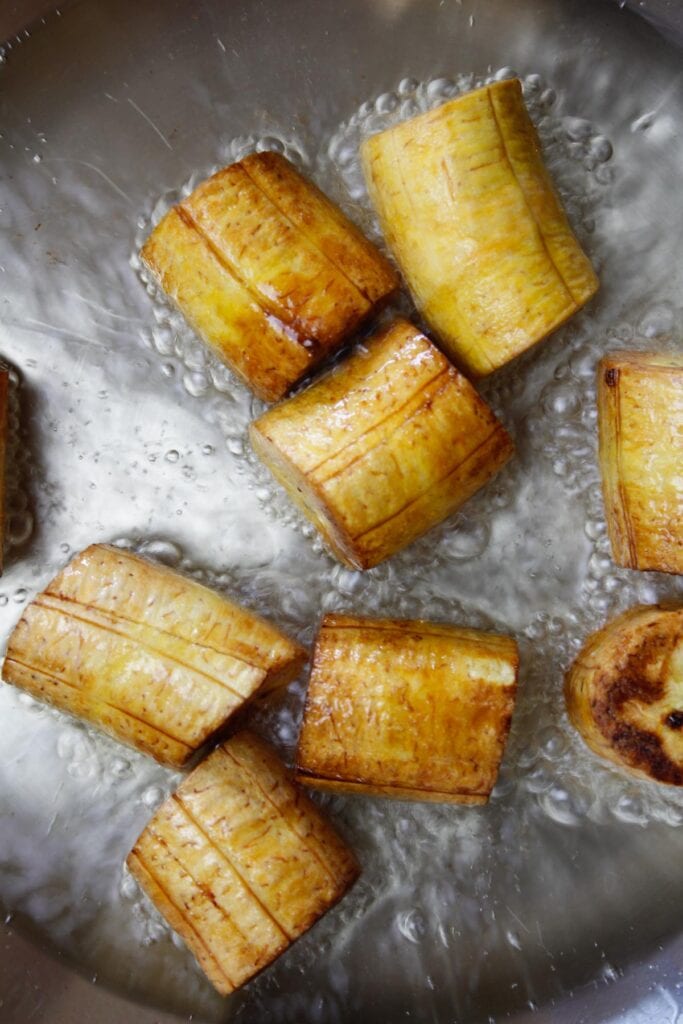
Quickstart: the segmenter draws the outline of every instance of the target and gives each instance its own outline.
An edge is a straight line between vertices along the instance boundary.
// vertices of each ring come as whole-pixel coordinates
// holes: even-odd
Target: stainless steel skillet
[[[578,777],[577,749],[558,749],[567,726],[553,710],[560,677],[549,673],[590,620],[640,596],[681,595],[676,581],[619,577],[612,590],[597,540],[584,532],[586,518],[597,523],[584,412],[590,405],[590,364],[606,346],[646,340],[680,345],[683,215],[681,203],[683,84],[673,5],[646,5],[670,39],[615,4],[561,0],[277,2],[175,3],[96,0],[69,5],[12,42],[0,71],[0,285],[0,351],[22,374],[22,433],[30,455],[25,486],[38,523],[31,539],[14,551],[0,585],[0,630],[5,636],[25,602],[69,554],[92,539],[157,540],[156,552],[198,569],[227,569],[223,582],[259,598],[303,631],[321,600],[423,610],[429,600],[539,634],[526,637],[528,710],[516,728],[508,774],[488,817],[354,804],[332,808],[365,860],[368,883],[257,986],[224,1007],[214,1002],[165,933],[126,930],[139,907],[121,892],[117,864],[168,780],[136,759],[113,770],[116,748],[3,692],[0,749],[0,893],[11,917],[3,929],[0,1019],[10,1024],[205,1019],[280,1020],[354,1020],[675,1022],[681,1015],[680,830],[677,805],[630,786],[596,764]],[[231,141],[253,135],[296,143],[323,181],[343,196],[345,181],[319,150],[364,102],[392,93],[405,78],[422,82],[490,68],[540,75],[558,99],[547,108],[552,128],[582,134],[576,118],[613,144],[613,180],[598,184],[576,155],[559,169],[582,217],[593,218],[604,289],[592,315],[537,355],[495,395],[522,441],[523,460],[483,550],[468,519],[439,539],[449,558],[433,559],[430,545],[386,574],[360,584],[339,573],[284,521],[284,505],[257,493],[264,483],[238,449],[249,402],[218,387],[191,349],[175,343],[128,262],[156,201],[230,154]],[[544,421],[564,443],[552,456],[569,461],[561,473],[542,455]],[[288,747],[297,709],[285,708],[280,742]],[[14,4],[12,32],[36,13]],[[602,612],[590,604],[589,579],[605,602]],[[558,789],[564,787],[573,815],[562,818]],[[301,595],[299,578],[321,582]],[[575,410],[562,420],[562,396]]]

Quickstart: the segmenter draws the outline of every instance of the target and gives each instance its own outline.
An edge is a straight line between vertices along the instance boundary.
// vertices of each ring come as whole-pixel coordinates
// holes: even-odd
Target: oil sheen
[[[606,348],[680,345],[680,312],[670,300],[651,301],[632,287],[628,317],[616,320],[610,301],[590,307],[557,334],[484,384],[481,392],[516,438],[518,456],[454,518],[391,560],[362,575],[339,566],[324,552],[317,536],[250,452],[245,427],[263,407],[197,339],[145,275],[136,252],[162,214],[219,166],[255,151],[277,149],[308,174],[381,246],[383,242],[363,185],[357,150],[363,138],[485,82],[515,74],[504,67],[489,77],[405,78],[365,102],[316,147],[294,134],[238,137],[216,152],[216,159],[139,209],[130,262],[150,297],[134,327],[140,351],[159,375],[159,388],[178,388],[195,398],[206,428],[203,443],[191,445],[169,430],[140,447],[140,461],[162,481],[158,502],[172,494],[178,516],[189,515],[215,486],[226,492],[221,528],[230,538],[224,566],[209,568],[199,545],[185,545],[151,526],[105,534],[107,476],[91,466],[93,485],[104,492],[98,537],[147,553],[252,606],[310,645],[319,616],[326,611],[433,619],[514,634],[521,648],[521,688],[506,757],[490,806],[470,809],[336,797],[319,797],[361,858],[365,873],[347,898],[230,1005],[237,1020],[330,1021],[361,1010],[372,966],[393,959],[414,979],[414,1003],[439,1009],[439,991],[449,978],[448,1010],[469,1020],[469,994],[478,986],[500,989],[500,1006],[527,1006],[559,996],[566,986],[562,965],[589,930],[602,954],[602,984],[617,977],[599,921],[618,922],[619,894],[609,876],[597,886],[592,918],[579,921],[557,911],[572,901],[578,858],[597,858],[614,829],[628,831],[628,854],[610,861],[619,886],[627,886],[642,857],[665,877],[664,856],[647,849],[644,825],[682,826],[683,794],[625,777],[588,753],[566,720],[561,693],[563,672],[586,636],[601,620],[635,603],[681,597],[680,583],[660,575],[618,570],[609,557],[596,460],[595,366]],[[225,1009],[184,949],[122,868],[125,855],[152,812],[180,777],[85,726],[3,686],[0,701],[4,732],[0,805],[0,896],[8,914],[22,918],[101,980],[144,999],[211,1022],[223,1019]],[[616,271],[609,227],[628,197],[621,184],[630,180],[604,125],[591,124],[536,73],[523,78],[524,94],[573,226],[610,294]],[[251,724],[291,757],[301,715],[303,679],[250,713]],[[18,612],[72,551],[66,542],[22,588],[0,589],[0,603]],[[13,499],[19,543],[29,534],[21,495]],[[404,294],[391,310],[416,315]],[[102,409],[115,407],[102,380]],[[56,784],[45,787],[46,764]],[[500,1019],[493,997],[490,1020]],[[553,890],[552,906],[540,894]]]

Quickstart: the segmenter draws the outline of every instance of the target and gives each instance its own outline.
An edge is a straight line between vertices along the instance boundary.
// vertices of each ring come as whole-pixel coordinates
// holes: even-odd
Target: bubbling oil
[[[333,1021],[354,1005],[359,980],[371,970],[363,936],[373,935],[372,963],[398,958],[433,994],[441,977],[454,979],[453,992],[466,992],[487,978],[489,956],[511,1004],[562,994],[551,973],[571,940],[558,929],[555,910],[524,886],[530,869],[551,864],[559,890],[570,896],[575,877],[547,835],[563,829],[568,849],[578,831],[595,825],[636,831],[656,822],[673,828],[683,823],[683,795],[624,776],[589,753],[568,723],[562,700],[562,674],[595,623],[638,601],[655,601],[681,593],[675,580],[617,569],[609,557],[595,451],[595,365],[607,347],[675,346],[680,311],[667,304],[635,307],[632,320],[613,326],[596,305],[482,387],[482,392],[516,437],[518,457],[456,516],[386,563],[366,573],[350,572],[326,554],[312,526],[302,518],[250,451],[245,428],[263,407],[199,341],[150,281],[136,253],[163,214],[218,167],[259,149],[282,152],[313,178],[382,247],[383,241],[363,183],[357,149],[364,138],[485,82],[514,75],[505,67],[487,79],[470,75],[420,81],[404,77],[394,89],[366,102],[311,153],[295,135],[239,137],[217,151],[215,163],[153,201],[138,221],[132,262],[153,302],[140,342],[157,353],[165,377],[176,377],[221,430],[234,493],[235,548],[246,553],[229,568],[200,568],[169,538],[120,537],[115,542],[148,554],[258,609],[310,645],[320,613],[331,610],[441,620],[515,635],[522,651],[521,690],[504,764],[489,807],[464,809],[319,795],[362,861],[364,875],[341,904],[230,1004],[236,1019]],[[192,959],[121,866],[137,834],[179,777],[81,724],[6,687],[0,690],[3,719],[21,740],[10,746],[0,807],[0,887],[8,911],[27,917],[55,944],[130,993],[214,1021],[225,1011]],[[610,139],[577,112],[565,116],[551,84],[533,73],[523,78],[524,95],[570,219],[599,272],[610,275],[609,236],[601,224],[621,168]],[[301,716],[304,684],[301,679],[284,693],[252,708],[249,722],[291,759]],[[242,489],[251,491],[265,516],[256,554],[244,541],[254,529],[238,506]],[[54,763],[55,789],[47,793],[26,752],[36,743]],[[416,316],[405,294],[392,309]],[[468,1012],[464,994],[450,1010]],[[164,458],[178,462],[174,448]]]

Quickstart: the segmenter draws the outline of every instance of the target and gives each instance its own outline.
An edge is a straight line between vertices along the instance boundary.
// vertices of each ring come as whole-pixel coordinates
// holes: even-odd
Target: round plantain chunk
[[[683,785],[683,608],[655,606],[636,606],[591,635],[566,675],[565,698],[570,719],[586,743],[594,752],[635,775],[669,785]]]

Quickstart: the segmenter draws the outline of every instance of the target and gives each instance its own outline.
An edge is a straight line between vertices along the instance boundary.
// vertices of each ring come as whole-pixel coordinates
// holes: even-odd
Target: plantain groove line
[[[84,604],[76,599],[53,592],[48,587],[44,593],[38,596],[42,598],[47,597],[75,605],[84,609],[91,608],[97,613],[114,620],[140,626],[172,640],[195,646],[222,656],[231,657],[254,669],[264,670],[264,666],[251,661],[243,655],[230,649],[224,650],[210,644],[194,640],[190,640],[162,628],[143,621],[137,621],[124,615],[119,610],[115,613],[99,608],[95,605]],[[90,621],[86,619],[82,621]]]
[[[487,89],[487,96],[503,153],[508,166],[523,199],[531,220],[534,225],[543,249],[561,284],[571,301],[574,313],[579,307],[576,300],[560,269],[553,257],[547,244],[541,225],[532,208],[526,192],[518,175],[509,154],[504,134],[491,95],[490,89]]]
[[[197,888],[225,919],[230,922],[234,929],[246,945],[254,949],[255,945],[242,930],[234,916],[221,907],[218,903],[209,883],[201,882],[186,863],[181,860],[179,855],[170,847],[167,841],[155,828],[155,819],[150,822],[148,829],[149,834],[165,849],[168,855],[192,881]],[[290,939],[264,906],[242,876],[237,871],[232,863],[210,838],[196,820],[191,816],[186,807],[177,797],[174,792],[171,799],[179,808],[186,819],[202,836],[209,844],[212,850],[228,865],[244,887],[286,940]]]
[[[306,834],[302,835],[298,830],[282,813],[268,794],[263,788],[259,780],[242,761],[224,747],[219,747],[220,752],[234,762],[240,769],[246,773],[262,794],[267,803],[273,808],[290,832],[295,835],[314,859],[318,861],[324,872],[330,880],[335,889],[337,885],[337,880],[332,871],[315,849],[311,847],[307,841]]]
[[[372,307],[371,300],[364,290],[358,285],[353,280],[320,246],[315,237],[307,232],[303,228],[290,218],[262,184],[251,175],[247,167],[242,165],[242,169],[253,184],[266,198],[287,223],[308,242],[311,247],[315,249],[324,260],[331,266],[346,280],[356,293]]]
[[[227,980],[229,986],[234,990],[238,987],[229,976],[205,940],[195,927],[190,916],[184,912],[172,898],[152,868],[148,860],[136,849],[129,855],[136,860],[141,868],[151,879],[161,892],[165,900],[171,905],[182,921],[184,926],[188,928],[195,936],[197,941],[220,974]],[[185,870],[166,844],[155,835],[155,840],[164,847],[169,857],[175,861],[183,871]],[[189,877],[193,879],[189,872],[185,872]]]
[[[616,450],[617,472],[617,493],[623,516],[626,542],[628,546],[629,562],[634,568],[638,568],[638,555],[627,491],[624,485],[622,432],[621,427],[621,391],[618,378],[617,385],[614,389],[614,426]]]
[[[298,335],[297,318],[286,308],[273,300],[269,300],[250,284],[239,272],[235,264],[214,243],[204,232],[189,210],[181,204],[175,208],[178,214],[188,227],[194,230],[204,244],[227,273],[243,288],[247,291],[260,310],[265,315],[271,315],[283,322],[294,331],[296,344],[303,347],[302,342]]]
[[[146,720],[123,708],[110,701],[97,697],[93,700],[96,705],[107,707],[142,725],[161,736],[178,744],[191,752],[192,748],[187,743]],[[6,664],[15,664],[24,669],[51,682],[66,686],[83,694],[88,693],[84,689],[58,675],[41,668],[28,664],[13,656],[7,656]]]
[[[315,466],[307,471],[306,475],[311,475],[317,472],[329,462],[337,459],[343,453],[370,435],[393,418],[398,416],[417,398],[449,372],[449,367],[444,367],[417,389],[397,408],[393,408],[382,418],[374,421],[368,430],[358,437],[350,440],[331,455],[327,456]],[[368,454],[367,450],[355,456],[341,468],[333,472],[328,476],[318,480],[318,484],[324,484],[350,469],[353,465]],[[419,412],[421,405],[415,412]]]
[[[408,509],[423,498],[433,489],[443,483],[451,476],[469,462],[488,444],[499,434],[504,437],[504,431],[502,427],[498,426],[463,459],[454,466],[450,467],[447,472],[437,479],[432,481],[426,489],[413,497],[404,505],[367,529],[352,538],[355,542],[360,540],[404,513]]]
[[[249,893],[267,916],[287,940],[292,941],[296,936],[290,935],[284,925],[276,918],[263,899],[257,894],[252,885],[237,867],[231,857],[213,841],[202,825],[193,814],[177,791],[171,796],[171,800],[177,805],[188,820],[203,836],[210,845],[229,866]]]
[[[241,701],[245,699],[242,695],[220,679],[201,669],[194,666],[150,643],[146,643],[132,635],[123,628],[115,629],[115,623],[119,621],[117,616],[92,608],[99,614],[110,621],[108,625],[102,624],[84,614],[80,615],[60,609],[51,603],[45,603],[44,598],[50,595],[39,595],[34,604],[38,607],[46,609],[58,615],[77,621],[126,640],[138,648],[146,650],[164,660],[195,673],[221,688],[227,690],[232,696]],[[125,619],[124,621],[157,632],[154,627],[143,624],[132,623],[132,620]],[[185,641],[170,634],[164,634],[177,642],[191,645],[191,641]],[[73,602],[85,612],[88,606]]]

